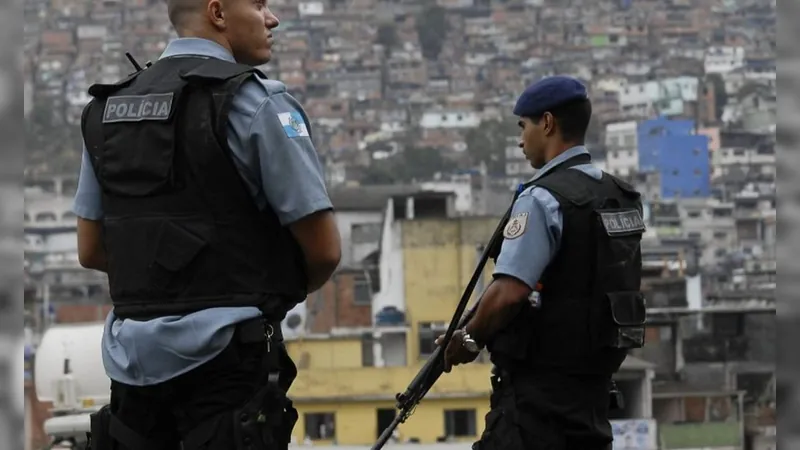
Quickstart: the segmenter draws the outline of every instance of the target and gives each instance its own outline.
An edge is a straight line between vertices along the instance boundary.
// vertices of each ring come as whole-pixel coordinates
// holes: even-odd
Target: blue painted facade
[[[708,137],[694,134],[695,123],[690,120],[672,120],[662,117],[639,123],[638,130],[639,172],[659,172],[661,181],[661,197],[665,199],[673,198],[706,197],[710,196],[710,167]]]

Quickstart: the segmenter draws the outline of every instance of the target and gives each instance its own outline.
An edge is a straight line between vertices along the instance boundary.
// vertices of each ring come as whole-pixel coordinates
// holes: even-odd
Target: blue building
[[[710,196],[710,171],[709,144],[707,136],[694,134],[695,124],[690,120],[671,120],[665,117],[660,117],[640,123],[637,130],[638,140],[639,172],[659,172],[661,187],[661,197],[665,199],[673,198],[706,197]]]

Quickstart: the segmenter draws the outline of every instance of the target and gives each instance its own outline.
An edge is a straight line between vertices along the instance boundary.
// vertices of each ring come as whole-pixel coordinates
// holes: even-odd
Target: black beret
[[[564,103],[578,99],[584,99],[588,98],[587,90],[583,84],[575,78],[567,76],[553,76],[542,79],[526,88],[517,101],[513,111],[515,115],[523,117],[533,117],[538,116]]]

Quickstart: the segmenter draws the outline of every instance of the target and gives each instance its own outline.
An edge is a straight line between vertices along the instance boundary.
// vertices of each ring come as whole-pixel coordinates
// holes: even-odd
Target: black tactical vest
[[[626,183],[608,174],[597,180],[579,170],[569,168],[589,161],[586,154],[569,160],[530,184],[547,189],[558,200],[563,216],[563,229],[559,250],[540,279],[541,289],[538,304],[528,301],[512,324],[488,345],[494,365],[513,373],[514,371],[560,374],[609,376],[618,370],[629,349],[642,347],[644,341],[645,301],[640,291],[641,271],[640,240],[645,230],[639,193]]]
[[[175,314],[181,315],[211,307],[232,306],[258,306],[268,315],[280,318],[306,295],[306,280],[302,250],[271,208],[260,212],[235,166],[227,142],[227,125],[232,99],[244,81],[262,73],[253,68],[216,59],[192,56],[166,58],[114,85],[93,85],[88,92],[94,98],[83,111],[82,132],[102,193],[104,243],[107,257],[110,291],[116,316],[143,319]]]

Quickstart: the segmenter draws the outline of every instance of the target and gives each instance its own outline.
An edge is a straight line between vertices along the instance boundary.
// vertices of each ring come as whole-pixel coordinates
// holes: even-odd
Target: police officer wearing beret
[[[504,230],[502,243],[496,254],[493,280],[482,295],[477,312],[465,328],[457,332],[445,351],[445,372],[455,365],[472,362],[485,345],[493,363],[491,410],[486,417],[485,431],[473,450],[527,450],[606,449],[611,447],[612,435],[609,420],[609,387],[629,349],[643,346],[644,320],[644,300],[639,291],[641,265],[640,242],[644,229],[640,196],[631,186],[593,166],[583,141],[591,118],[591,104],[584,86],[573,77],[557,76],[544,79],[526,88],[514,107],[521,131],[520,148],[537,172],[533,179],[521,186]]]
[[[111,383],[111,404],[91,416],[91,443],[93,450],[230,449],[274,450],[287,448],[298,415],[286,395],[297,371],[282,342],[280,324],[286,313],[327,281],[340,261],[340,239],[306,114],[281,82],[269,80],[255,67],[272,59],[273,30],[279,24],[264,0],[167,0],[170,19],[180,37],[169,44],[157,62],[115,84],[91,86],[92,100],[84,111],[82,125],[85,147],[74,211],[78,216],[79,259],[83,266],[108,273],[113,310],[108,316],[102,341],[103,362]]]

